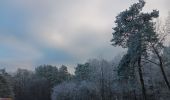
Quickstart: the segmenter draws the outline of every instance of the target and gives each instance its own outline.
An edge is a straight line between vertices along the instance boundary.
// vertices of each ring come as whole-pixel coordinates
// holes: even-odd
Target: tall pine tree
[[[113,28],[114,32],[113,33],[113,40],[112,38],[111,43],[112,41],[114,46],[122,46],[123,48],[127,48],[127,54],[125,54],[119,64],[118,69],[118,74],[123,78],[129,79],[130,78],[135,76],[135,65],[137,65],[138,72],[142,90],[143,95],[143,99],[146,100],[146,93],[143,76],[142,73],[142,64],[141,62],[142,58],[147,58],[148,56],[148,51],[150,48],[150,44],[154,44],[158,41],[158,37],[155,31],[154,25],[153,18],[157,18],[159,16],[159,12],[155,10],[152,11],[154,12],[148,13],[143,13],[142,10],[143,6],[144,8],[145,3],[143,0],[139,0],[139,2],[134,4],[126,10],[122,12],[116,17],[116,22],[115,20],[116,25],[117,26]]]

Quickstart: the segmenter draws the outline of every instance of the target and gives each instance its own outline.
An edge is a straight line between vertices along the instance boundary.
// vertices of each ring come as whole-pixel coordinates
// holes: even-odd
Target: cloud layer
[[[121,11],[127,8],[133,3],[138,0],[6,0],[1,2],[0,7],[0,58],[0,63],[9,70],[13,70],[17,68],[26,68],[31,69],[40,64],[51,64],[55,65],[60,64],[64,64],[72,66],[78,63],[81,63],[85,61],[90,58],[99,58],[112,59],[116,55],[122,51],[122,49],[113,47],[111,45],[110,40],[112,37],[112,28],[114,25],[114,20],[116,15]],[[155,8],[161,11],[161,17],[167,16],[169,0],[146,0],[147,4],[145,10],[146,11],[150,11]]]

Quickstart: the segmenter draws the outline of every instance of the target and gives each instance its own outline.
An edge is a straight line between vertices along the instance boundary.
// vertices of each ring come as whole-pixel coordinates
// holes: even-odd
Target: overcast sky
[[[104,58],[108,60],[113,59],[115,55],[117,55],[122,52],[122,48],[117,48],[110,45],[110,41],[112,37],[112,28],[114,25],[115,16],[121,11],[122,11],[138,0],[0,0],[0,68],[5,68],[9,71],[17,70],[15,69],[20,68],[33,69],[37,66],[41,64],[46,64],[59,65],[63,64],[68,65],[70,69],[78,63],[83,63],[87,60],[91,58]],[[167,16],[169,9],[170,0],[146,0],[147,3],[145,7],[144,11],[152,11],[152,9],[156,9],[160,10],[160,14],[161,18],[165,18]]]

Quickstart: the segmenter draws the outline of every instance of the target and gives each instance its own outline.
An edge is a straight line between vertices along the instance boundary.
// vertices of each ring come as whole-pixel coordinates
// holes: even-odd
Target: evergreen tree
[[[90,71],[89,73],[90,69],[89,68],[89,63],[84,63],[86,64],[78,64],[75,70],[75,75],[76,79],[81,81],[84,80],[88,80],[89,78]]]
[[[48,80],[51,86],[51,88],[55,85],[60,83],[59,77],[58,76],[58,72],[59,72],[57,67],[56,66],[48,65],[42,65],[38,66],[35,70],[35,71],[37,75],[37,76],[45,78]]]
[[[62,65],[59,69],[58,77],[59,77],[60,82],[66,81],[70,79],[71,78],[71,74],[69,73],[67,67],[64,65]]]
[[[155,10],[152,11],[154,12],[149,13],[145,13],[141,12],[143,7],[144,7],[145,3],[143,0],[139,0],[139,3],[137,3],[133,4],[130,8],[122,12],[116,17],[116,22],[115,20],[116,26],[116,27],[112,29],[114,30],[113,35],[113,40],[112,38],[111,43],[112,41],[114,46],[122,46],[123,48],[127,48],[127,54],[125,54],[120,63],[118,69],[119,67],[118,74],[122,77],[128,79],[135,76],[135,65],[137,65],[138,73],[139,73],[139,77],[142,89],[143,97],[146,100],[146,93],[143,76],[142,73],[142,66],[141,62],[142,58],[147,58],[148,56],[148,51],[150,48],[150,44],[155,44],[158,40],[157,34],[156,34],[154,26],[155,23],[151,20],[154,18],[156,18],[159,16],[159,12]]]

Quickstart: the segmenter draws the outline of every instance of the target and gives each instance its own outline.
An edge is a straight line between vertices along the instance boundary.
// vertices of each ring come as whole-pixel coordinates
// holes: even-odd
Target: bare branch
[[[142,58],[142,59],[154,64],[159,66],[159,64],[154,62],[154,61],[144,58]]]

